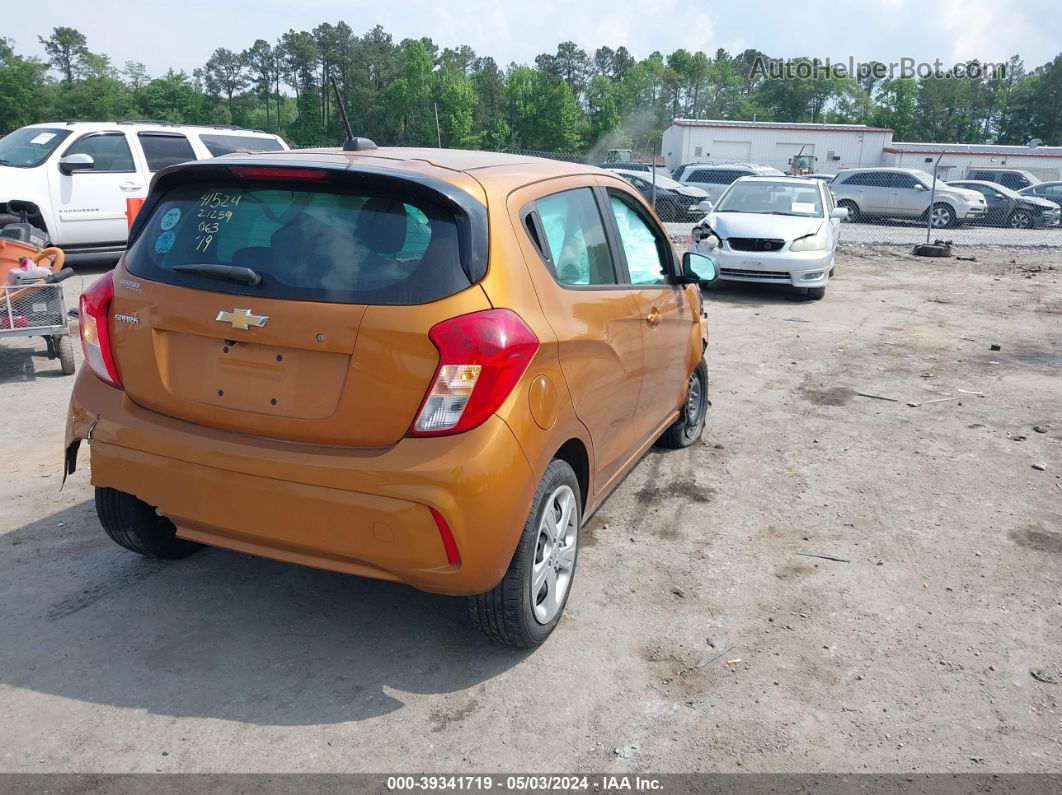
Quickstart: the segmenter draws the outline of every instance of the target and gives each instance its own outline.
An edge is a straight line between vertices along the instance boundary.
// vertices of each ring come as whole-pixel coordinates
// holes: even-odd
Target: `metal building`
[[[1026,170],[1043,181],[1062,180],[1062,146],[1043,146],[1033,149],[1023,146],[967,144],[914,143],[895,142],[883,147],[882,165],[918,168],[929,171],[940,156],[938,175],[945,179],[956,179],[964,177],[970,168],[1013,168]]]
[[[748,162],[773,166],[785,172],[791,158],[802,151],[815,157],[815,170],[820,173],[834,173],[843,168],[883,165],[883,150],[892,143],[893,130],[859,125],[675,119],[663,133],[661,150],[668,168],[673,170],[683,163],[702,161],[718,163],[733,162]]]

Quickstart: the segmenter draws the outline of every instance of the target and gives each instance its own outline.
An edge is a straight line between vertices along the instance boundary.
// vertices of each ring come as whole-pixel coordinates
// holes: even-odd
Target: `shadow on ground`
[[[0,622],[5,640],[0,646],[1,684],[79,700],[167,715],[209,717],[266,725],[303,725],[345,722],[379,716],[403,708],[402,693],[445,693],[464,689],[493,677],[515,665],[527,654],[491,645],[463,622],[461,600],[422,593],[408,587],[304,568],[211,548],[178,562],[148,560],[122,550],[105,537],[89,501],[0,536],[0,554],[5,560],[5,576],[0,585]]]
[[[38,378],[64,378],[58,359],[49,359],[46,342],[38,337],[17,337],[5,338],[0,330],[0,384],[34,381]],[[80,344],[75,338],[74,344]]]
[[[788,284],[750,283],[723,281],[718,281],[708,288],[701,291],[706,301],[715,301],[752,306],[761,306],[771,304],[802,303],[809,301],[803,290]]]

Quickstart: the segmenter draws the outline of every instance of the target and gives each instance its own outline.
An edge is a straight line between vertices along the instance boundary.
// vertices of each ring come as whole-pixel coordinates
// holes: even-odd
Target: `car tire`
[[[1007,225],[1011,228],[1020,229],[1027,229],[1033,226],[1033,222],[1029,213],[1023,210],[1015,210],[1010,215],[1007,221]]]
[[[822,287],[806,288],[806,294],[809,300],[819,300],[823,299],[826,293],[826,286],[820,286]]]
[[[572,467],[563,460],[553,458],[545,472],[532,499],[532,508],[509,566],[500,583],[489,592],[467,597],[466,604],[470,621],[493,642],[521,648],[538,646],[552,633],[563,614],[576,571],[579,532],[582,518],[582,497],[578,480]]]
[[[55,344],[57,355],[60,362],[61,370],[64,375],[69,375],[75,373],[75,367],[74,352],[72,340],[69,335],[65,335],[58,338]]]
[[[933,205],[929,211],[931,215],[930,225],[936,229],[940,229],[952,227],[957,225],[957,218],[954,209],[949,205],[945,203],[938,203]]]
[[[697,441],[702,434],[705,425],[707,410],[711,403],[707,397],[708,383],[707,368],[703,358],[691,374],[680,417],[662,435],[658,441],[660,446],[670,449],[680,449],[688,447]]]
[[[853,201],[845,199],[838,202],[837,207],[848,209],[848,217],[842,220],[844,222],[858,222],[864,219],[857,205]]]
[[[95,504],[98,518],[108,536],[121,547],[146,557],[166,559],[178,559],[183,558],[201,549],[203,545],[176,537],[176,528],[170,520],[158,514],[155,508],[130,494],[106,487],[96,487],[95,492]]]

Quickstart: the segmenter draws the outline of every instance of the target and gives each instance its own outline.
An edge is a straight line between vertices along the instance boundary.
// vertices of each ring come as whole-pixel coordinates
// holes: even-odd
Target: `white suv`
[[[698,188],[706,192],[710,201],[716,202],[731,183],[745,176],[784,176],[783,172],[775,168],[756,164],[746,163],[713,164],[703,163],[691,163],[682,165],[674,172],[674,179],[690,187]]]
[[[273,134],[230,127],[180,126],[159,122],[60,122],[29,125],[0,138],[0,226],[19,220],[21,212],[67,253],[67,258],[113,256],[125,249],[127,233],[126,199],[146,197],[152,174],[170,165],[240,151],[269,151],[289,149],[285,142]]]
[[[987,204],[984,195],[977,191],[949,185],[938,177],[934,186],[933,176],[923,170],[897,167],[878,167],[841,170],[829,185],[837,201],[837,205],[848,210],[848,220],[853,221],[881,219],[917,219],[924,222],[928,213],[933,228],[946,228],[967,220],[981,220],[987,215]]]

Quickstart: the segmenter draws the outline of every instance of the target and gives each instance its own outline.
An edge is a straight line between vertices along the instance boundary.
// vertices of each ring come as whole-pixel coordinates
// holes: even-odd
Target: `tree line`
[[[769,56],[753,48],[733,55],[722,48],[711,54],[680,49],[638,59],[624,47],[601,46],[591,53],[568,41],[534,59],[534,64],[501,64],[464,46],[441,48],[429,38],[396,40],[379,25],[359,35],[345,21],[287,33],[271,43],[260,38],[240,53],[220,47],[193,73],[173,69],[152,77],[142,63],[113,64],[107,55],[91,50],[85,36],[74,28],[58,27],[40,40],[48,60],[17,54],[11,41],[0,37],[0,135],[28,123],[52,120],[126,120],[139,118],[203,124],[231,124],[279,133],[293,146],[334,145],[345,137],[330,82],[337,83],[355,133],[384,144],[577,152],[615,147],[657,151],[659,134],[673,118],[752,119],[763,121],[861,123],[893,128],[897,140],[943,142],[1020,144],[1033,137],[1057,144],[1062,138],[1062,54],[1030,71],[1016,55],[1009,60],[1004,75],[988,72],[979,79],[891,78],[869,74],[850,77],[816,73],[811,78],[773,78],[752,67]]]

